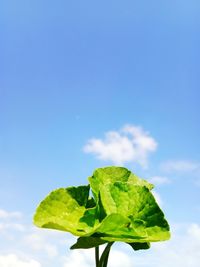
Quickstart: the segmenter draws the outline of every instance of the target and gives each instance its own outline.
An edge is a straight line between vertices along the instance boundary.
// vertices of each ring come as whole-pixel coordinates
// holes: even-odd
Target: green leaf
[[[106,241],[101,239],[102,238],[90,236],[88,237],[81,237],[77,239],[77,242],[69,249],[86,249],[96,247],[98,246],[106,243]]]
[[[169,226],[162,212],[150,190],[153,188],[153,185],[135,175],[125,168],[121,167],[108,167],[97,169],[89,179],[94,198],[89,197],[90,186],[85,186],[62,188],[56,190],[50,193],[40,204],[36,211],[34,218],[34,223],[38,226],[44,228],[50,228],[69,232],[80,237],[71,249],[82,248],[86,248],[95,247],[105,243],[111,243],[118,241],[129,243],[134,250],[147,249],[150,247],[150,242],[166,240],[170,238]],[[106,256],[104,261],[106,265]]]
[[[129,244],[133,249],[134,250],[145,250],[150,248],[150,243],[144,242],[146,243],[142,243],[136,242],[138,243],[126,243]]]
[[[96,231],[96,233],[103,237],[112,236],[121,236],[123,233],[124,235],[127,228],[127,235],[129,232],[129,230],[127,226],[131,223],[130,219],[120,214],[115,213],[108,215],[101,223],[97,228]],[[133,232],[133,230],[131,234],[135,234]],[[106,240],[106,239],[107,238],[103,239]],[[136,235],[136,232],[135,233]]]
[[[80,187],[75,187],[61,188],[54,191],[49,194],[40,204],[36,211],[34,218],[34,222],[38,227],[55,229],[70,232],[75,235],[80,236],[84,235],[93,230],[93,228],[87,224],[87,220],[80,222],[80,218],[84,217],[86,212],[89,214],[91,209],[86,209],[85,205],[86,206],[88,202],[89,192],[90,186],[78,186]],[[95,220],[95,217],[90,217],[90,220]],[[93,225],[96,223],[92,221]]]
[[[81,218],[79,219],[79,223],[85,224],[92,228],[96,228],[94,227],[99,224],[98,215],[98,211],[96,207],[92,207],[94,208],[89,208],[85,210],[85,212]],[[91,230],[92,232],[92,229]]]
[[[99,227],[97,227],[96,232],[99,237],[101,237],[101,239],[106,241],[109,242],[119,241],[124,242],[144,242],[142,236],[138,236],[137,232],[132,228],[130,228],[131,220],[128,218],[119,214],[110,214],[102,221]]]
[[[125,168],[121,167],[107,167],[103,168],[99,168],[95,170],[92,176],[88,178],[92,191],[96,199],[98,198],[99,188],[99,186],[102,182],[103,184],[112,183],[119,180],[120,181],[127,181],[128,177],[130,176],[131,172]]]
[[[129,183],[137,185],[145,186],[151,190],[153,187],[153,185],[149,183],[145,180],[141,179],[137,176],[127,169],[123,167],[107,167],[103,168],[99,168],[95,170],[92,176],[88,178],[92,191],[94,195],[95,199],[98,199],[98,196],[101,184],[105,185],[108,184],[112,184],[118,181],[123,182]]]
[[[155,186],[144,179],[139,178],[139,177],[132,173],[131,173],[128,180],[128,183],[130,183],[134,185],[143,186],[147,187],[149,190],[152,190],[154,187]]]
[[[121,241],[130,242],[130,237],[134,240],[131,242],[137,242],[137,238],[141,238],[141,242],[151,242],[165,240],[169,239],[170,236],[169,231],[169,226],[167,222],[164,217],[163,213],[156,202],[154,197],[146,186],[140,186],[122,182],[116,182],[113,184],[100,185],[100,194],[103,207],[105,210],[107,215],[118,214],[130,220],[126,227],[122,228],[122,230],[120,234],[115,230],[113,228],[112,239],[106,240],[111,241],[119,241],[120,235],[122,237]],[[129,241],[125,241],[124,238],[128,238]],[[116,226],[118,223],[116,221]],[[114,224],[114,221],[111,223]],[[114,238],[118,238],[115,240]]]

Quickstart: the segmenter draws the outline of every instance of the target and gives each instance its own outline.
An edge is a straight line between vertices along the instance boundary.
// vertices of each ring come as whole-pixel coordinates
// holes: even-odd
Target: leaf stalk
[[[96,267],[107,267],[109,255],[111,247],[113,243],[114,242],[109,242],[111,243],[108,243],[103,252],[99,260],[99,247],[95,247],[95,255]]]
[[[95,257],[96,267],[99,267],[99,246],[95,247]]]

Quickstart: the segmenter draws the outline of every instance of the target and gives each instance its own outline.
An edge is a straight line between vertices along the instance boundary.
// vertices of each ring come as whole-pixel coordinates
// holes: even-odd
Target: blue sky
[[[200,120],[199,91],[200,77],[199,73],[200,65],[200,32],[199,1],[122,1],[115,1],[95,3],[94,1],[60,1],[56,3],[52,1],[6,1],[2,0],[0,10],[0,154],[0,215],[0,224],[5,236],[14,217],[23,230],[23,224],[31,228],[31,217],[38,202],[50,191],[55,188],[71,185],[85,184],[87,178],[96,167],[117,164],[110,153],[106,158],[104,152],[95,150],[95,143],[90,153],[84,153],[84,148],[92,138],[101,141],[105,150],[110,144],[106,137],[106,133],[113,131],[121,136],[115,147],[118,154],[121,137],[126,137],[130,142],[130,137],[122,129],[127,125],[141,130],[139,135],[151,138],[157,145],[153,151],[145,150],[146,166],[130,156],[129,160],[120,160],[122,164],[143,177],[157,181],[156,192],[160,197],[164,211],[174,228],[182,231],[188,241],[193,234],[200,236],[200,156],[199,152]],[[15,244],[11,245],[8,236],[7,241],[0,249],[0,264],[7,267],[10,255],[14,255],[12,266],[21,266],[24,259],[31,267],[52,266],[43,259],[37,249],[33,248],[28,251],[23,241],[20,247]],[[18,232],[13,230],[12,238],[31,239],[34,230]],[[195,261],[183,267],[198,267]],[[45,236],[45,241],[51,246],[52,240]],[[67,256],[64,249],[58,256]],[[176,231],[178,238],[172,240],[174,247],[179,237]],[[64,259],[61,266],[69,267]],[[173,259],[178,267],[183,264]],[[143,264],[138,257],[138,267]],[[200,238],[196,242],[200,249]],[[194,259],[199,255],[191,254]],[[181,251],[188,251],[183,246]],[[37,261],[31,264],[30,259]],[[155,250],[151,254],[160,253]],[[84,255],[78,254],[85,260]],[[25,254],[30,256],[25,259]]]

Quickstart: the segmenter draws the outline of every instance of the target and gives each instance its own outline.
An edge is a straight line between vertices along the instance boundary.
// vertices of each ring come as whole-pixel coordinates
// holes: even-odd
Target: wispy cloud
[[[172,224],[172,237],[170,241],[157,243],[152,243],[152,247],[150,253],[147,253],[143,256],[136,254],[135,258],[133,255],[133,262],[135,262],[135,266],[144,267],[148,264],[149,267],[160,267],[158,266],[167,267],[173,266],[180,267],[199,267],[200,249],[200,225],[196,223],[192,223],[187,225],[181,224],[176,225],[176,227]]]
[[[148,164],[148,157],[150,153],[155,151],[157,147],[157,143],[154,138],[150,136],[150,134],[141,127],[132,125],[126,125],[118,131],[109,131],[105,133],[105,137],[101,139],[95,138],[90,139],[84,147],[84,152],[94,154],[98,159],[106,161],[110,161],[118,165],[123,165],[128,162],[132,162],[140,164],[144,169]]]
[[[24,225],[25,231],[21,232],[16,229],[6,229],[10,235],[0,235],[0,250],[4,252],[0,254],[0,266],[3,267],[48,267],[58,266],[65,267],[73,267],[78,266],[87,267],[94,266],[94,249],[69,251],[69,247],[76,241],[72,237],[61,232],[34,228],[30,225]],[[122,266],[131,267],[133,266],[144,267],[148,264],[149,267],[168,267],[172,266],[181,267],[199,267],[200,249],[200,225],[197,223],[186,224],[188,225],[181,224],[177,226],[172,225],[172,236],[171,240],[166,242],[152,243],[152,248],[148,251],[137,253],[132,253],[132,251],[127,245],[118,243],[118,247],[114,246],[111,251],[109,262],[110,266],[120,267]],[[11,223],[13,219],[9,219],[7,223]],[[18,223],[22,223],[20,219]]]
[[[113,247],[110,254],[109,262],[109,266],[114,266],[119,267],[123,266],[130,267],[134,266],[141,267],[146,267],[148,262],[148,267],[168,267],[172,266],[181,267],[199,267],[200,249],[200,225],[196,223],[192,223],[187,225],[181,224],[176,226],[172,225],[172,237],[170,241],[165,242],[151,243],[152,246],[149,251],[147,251],[132,253],[132,250],[127,246],[125,244],[119,245],[119,248]],[[93,250],[82,250],[78,251],[72,251],[65,259],[64,267],[73,267],[78,266],[89,267],[94,265],[94,256]]]
[[[63,262],[64,266],[65,267],[75,267],[79,266],[86,267],[94,266],[94,260],[93,251],[91,250],[75,250],[71,252],[70,253],[70,254],[65,257]]]
[[[70,236],[70,239],[68,233],[64,234],[58,231],[53,231],[41,229],[33,226],[31,222],[27,223],[24,222],[25,218],[21,213],[15,212],[10,212],[3,210],[3,215],[0,221],[0,266],[3,267],[28,267],[55,266],[57,262],[59,266],[62,266],[60,262],[58,263],[59,254],[59,250],[66,250],[66,247],[69,241],[70,245],[74,242]],[[13,215],[17,215],[20,214],[20,217],[16,217]]]
[[[171,183],[171,181],[168,177],[162,176],[154,176],[149,179],[149,180],[152,184],[156,185],[160,185],[169,184]]]
[[[25,231],[25,228],[23,224],[14,222],[0,222],[0,233],[2,233],[8,231],[9,229],[16,230],[21,232]]]
[[[75,251],[72,251],[69,256],[65,258],[64,267],[75,267],[79,266],[84,267],[89,267],[94,266],[94,250],[83,250],[77,251],[79,250]],[[112,249],[110,254],[109,261],[109,266],[121,267],[122,266],[130,267],[134,266],[132,264],[131,257],[127,254],[124,252],[117,249]]]
[[[23,232],[25,230],[24,226],[20,221],[22,218],[23,217],[21,212],[16,212],[18,211],[13,212],[9,212],[5,210],[1,209],[0,210],[0,233],[3,234],[9,233],[10,229],[12,229],[14,231],[18,231]]]
[[[18,255],[12,254],[9,254],[5,255],[0,255],[0,266],[3,267],[41,267],[41,265],[38,261],[31,259],[22,259],[17,256]]]
[[[10,218],[15,219],[17,219],[22,217],[22,214],[21,213],[16,211],[17,212],[9,212],[5,210],[1,209],[0,210],[0,219],[12,219]]]
[[[161,164],[161,168],[163,171],[170,172],[189,172],[200,171],[200,163],[188,160],[169,160],[171,161],[167,161]]]
[[[26,234],[23,239],[23,243],[28,246],[29,246],[30,249],[40,252],[41,251],[45,252],[50,258],[55,257],[58,255],[58,251],[56,245],[54,245],[54,243],[47,242],[48,238],[47,234],[45,237],[45,232],[43,233],[42,234],[40,230],[32,230],[31,232]]]

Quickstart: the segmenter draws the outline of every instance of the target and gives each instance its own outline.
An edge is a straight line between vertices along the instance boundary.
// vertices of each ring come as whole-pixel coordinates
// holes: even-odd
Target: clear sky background
[[[200,111],[200,2],[195,0],[151,1],[56,1],[2,0],[0,5],[0,196],[0,267],[50,267],[54,266],[69,267],[81,266],[85,267],[94,266],[92,255],[87,256],[84,251],[70,253],[69,246],[74,240],[71,236],[51,231],[39,230],[32,226],[32,216],[37,205],[50,191],[56,188],[87,183],[87,178],[97,167],[111,165],[123,165],[139,175],[155,183],[155,194],[163,209],[172,229],[172,241],[154,245],[149,251],[134,253],[123,245],[115,246],[109,266],[146,267],[199,267],[200,249],[200,123],[199,115]]]

